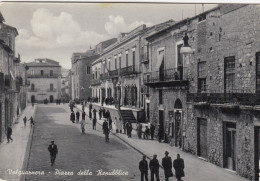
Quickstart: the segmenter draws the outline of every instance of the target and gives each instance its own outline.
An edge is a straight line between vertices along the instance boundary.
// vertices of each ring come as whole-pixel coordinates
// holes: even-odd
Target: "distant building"
[[[28,102],[43,102],[46,98],[50,104],[51,103],[55,102],[57,99],[61,99],[61,67],[58,62],[50,59],[44,58],[46,59],[37,59],[36,58],[34,62],[27,63],[28,69],[29,67],[28,74],[28,80],[30,81],[30,85],[28,89]]]

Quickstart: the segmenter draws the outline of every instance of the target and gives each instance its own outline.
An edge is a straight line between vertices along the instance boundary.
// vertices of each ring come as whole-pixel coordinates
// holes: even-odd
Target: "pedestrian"
[[[12,134],[12,129],[9,125],[7,128],[7,140],[9,144],[9,140],[11,140],[13,143],[13,140],[11,136]]]
[[[131,136],[132,128],[132,124],[128,121],[126,125],[127,133],[129,139]]]
[[[148,126],[146,126],[145,133],[145,139],[147,139],[148,141],[150,133],[150,128],[149,130]]]
[[[70,117],[70,119],[74,124],[75,122],[75,114],[72,110]]]
[[[24,123],[24,127],[26,127],[27,118],[26,115],[23,119]]]
[[[82,133],[85,133],[85,119],[82,119],[81,123],[81,127]]]
[[[96,130],[96,122],[97,122],[96,118],[93,118],[93,130]]]
[[[48,148],[49,153],[50,152],[51,161],[51,165],[52,167],[55,162],[56,156],[58,153],[58,149],[56,144],[54,144],[54,141],[51,141],[51,143]]]
[[[80,114],[78,110],[77,109],[76,116],[76,123],[79,123]]]
[[[109,142],[109,129],[108,124],[106,120],[104,120],[102,127],[103,128],[103,132],[105,135],[105,141],[108,142]]]
[[[102,113],[103,118],[106,118],[106,111],[103,106]]]
[[[99,120],[101,120],[102,116],[102,110],[100,106],[99,113]]]
[[[164,169],[165,179],[165,181],[168,181],[169,179],[169,177],[173,177],[172,166],[172,160],[170,156],[169,155],[168,157],[169,153],[168,151],[165,151],[165,156],[162,160],[162,165]]]
[[[110,121],[108,121],[109,123],[109,128],[111,131],[112,127],[112,121],[111,117],[107,119]]]
[[[96,113],[97,111],[94,107],[93,112],[93,118],[96,119]]]
[[[89,110],[92,111],[92,106],[91,101],[89,105]]]
[[[177,154],[177,159],[174,160],[173,165],[173,166],[175,170],[175,176],[177,179],[177,181],[181,181],[182,180],[181,178],[185,176],[184,169],[184,161],[181,157],[180,159],[180,154]]]
[[[159,162],[157,158],[157,157],[156,153],[154,156],[153,154],[153,159],[150,161],[149,166],[151,173],[151,181],[154,181],[154,175],[156,176],[156,180],[159,181],[160,181],[159,176]]]
[[[106,112],[106,119],[108,120],[110,117],[110,113],[108,109]]]
[[[153,140],[154,136],[155,127],[152,123],[150,126],[150,132],[151,140]]]
[[[126,123],[127,125],[126,121],[123,121],[123,127],[124,133],[125,135],[127,131],[126,127]]]
[[[122,120],[119,116],[119,132],[122,133]]]
[[[32,115],[28,121],[30,120],[30,126],[32,127],[34,125],[34,121]]]
[[[164,133],[163,126],[161,125],[159,125],[158,136],[158,141],[161,142],[162,140],[163,138],[164,140]]]
[[[146,160],[146,156],[144,155],[143,154],[143,158],[139,163],[139,169],[141,173],[141,181],[144,181],[144,177],[145,179],[145,181],[149,181],[148,180],[148,164]]]
[[[89,115],[90,121],[92,118],[92,112],[93,111],[89,110]]]
[[[86,120],[85,119],[86,114],[83,110],[82,115],[82,120]]]
[[[137,131],[138,137],[140,140],[142,136],[142,124],[140,122],[137,127]]]
[[[114,121],[116,125],[116,133],[119,133],[119,120],[118,122],[117,117],[115,117],[115,121]]]

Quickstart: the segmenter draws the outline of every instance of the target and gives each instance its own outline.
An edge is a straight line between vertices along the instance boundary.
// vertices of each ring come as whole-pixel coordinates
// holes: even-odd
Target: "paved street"
[[[26,176],[26,180],[30,181],[37,180],[114,180],[140,180],[140,176],[138,168],[138,164],[141,158],[141,154],[140,154],[131,148],[127,146],[111,134],[110,143],[105,143],[104,136],[99,125],[97,131],[91,130],[92,125],[87,117],[86,134],[82,134],[79,129],[80,125],[71,123],[69,120],[69,110],[67,105],[39,105],[36,116],[37,124],[35,128],[32,143],[28,167],[27,170],[34,171],[44,171],[44,175],[30,175]],[[51,140],[54,140],[58,147],[59,152],[56,159],[56,164],[52,168],[50,165],[50,157],[47,148]],[[125,177],[124,175],[118,176],[97,176],[97,171],[101,169],[104,171],[113,171],[113,169],[119,169],[123,172],[129,172]],[[74,175],[62,175],[56,174],[55,168],[61,171],[73,172]],[[92,175],[80,176],[76,174],[80,171],[88,170],[92,172]]]

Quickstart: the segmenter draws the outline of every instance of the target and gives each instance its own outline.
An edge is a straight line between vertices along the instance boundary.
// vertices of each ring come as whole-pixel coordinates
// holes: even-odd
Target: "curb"
[[[22,170],[26,170],[28,167],[29,160],[30,156],[31,147],[33,138],[34,129],[35,125],[32,127],[31,128],[30,132],[29,137],[26,148],[25,155],[23,163]],[[20,181],[25,181],[26,177],[27,176],[22,174],[20,178]],[[37,110],[38,105],[34,105],[36,106],[34,111],[33,116],[33,117],[35,121],[35,117]]]

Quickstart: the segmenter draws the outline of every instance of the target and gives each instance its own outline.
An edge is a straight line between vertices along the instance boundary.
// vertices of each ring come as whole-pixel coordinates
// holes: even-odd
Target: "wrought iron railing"
[[[100,75],[101,80],[104,80],[109,78],[109,76],[108,72]]]
[[[242,90],[236,90],[236,92],[229,92],[231,91],[224,93],[209,93],[205,92],[197,93],[188,93],[187,96],[187,102],[203,102],[211,104],[226,104],[228,103],[233,104],[248,105],[252,106],[256,105],[260,105],[260,94],[258,93],[248,93],[247,91],[243,92]]]
[[[54,75],[46,74],[42,74],[44,75],[38,74],[30,74],[29,73],[28,78],[57,78],[61,75],[57,74],[52,74]]]
[[[153,83],[157,82],[172,81],[187,80],[187,68],[185,67],[183,67],[181,68],[176,69],[178,68],[167,69],[163,71],[158,71],[146,73],[144,75],[144,83]]]
[[[98,77],[98,79],[92,79],[91,82],[92,85],[96,85],[101,83],[101,81]]]
[[[132,66],[134,65],[130,66],[122,68],[121,67],[120,74],[123,75],[127,75],[132,74],[139,73],[139,66],[137,65]]]
[[[110,71],[109,72],[110,77],[111,76],[115,76],[119,75],[119,73],[118,69]]]

